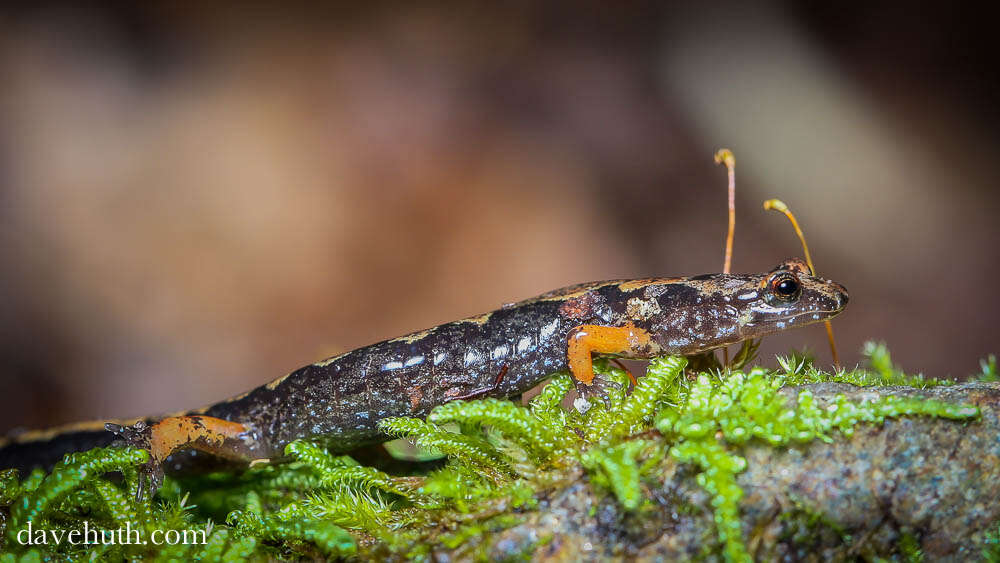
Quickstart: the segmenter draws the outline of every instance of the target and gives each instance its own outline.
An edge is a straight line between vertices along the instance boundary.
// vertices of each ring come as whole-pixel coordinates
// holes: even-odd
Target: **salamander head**
[[[834,317],[846,307],[848,296],[846,289],[837,283],[810,275],[807,265],[802,260],[792,259],[784,262],[768,273],[744,275],[736,274],[717,274],[694,277],[678,282],[673,290],[665,291],[660,299],[663,310],[671,312],[650,327],[655,341],[663,351],[668,353],[693,354],[776,332],[818,322]]]
[[[742,338],[753,338],[777,331],[822,321],[837,316],[846,306],[849,298],[846,289],[838,283],[809,275],[809,268],[802,260],[792,259],[784,262],[765,275],[757,277],[755,287],[736,296],[737,300],[745,300],[745,305],[740,308],[740,327]]]

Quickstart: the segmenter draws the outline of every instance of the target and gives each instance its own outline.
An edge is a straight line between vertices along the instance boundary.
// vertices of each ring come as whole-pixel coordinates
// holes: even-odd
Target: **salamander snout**
[[[837,310],[841,310],[845,308],[849,300],[849,294],[844,286],[835,282],[829,282],[833,291],[835,300],[837,304]]]

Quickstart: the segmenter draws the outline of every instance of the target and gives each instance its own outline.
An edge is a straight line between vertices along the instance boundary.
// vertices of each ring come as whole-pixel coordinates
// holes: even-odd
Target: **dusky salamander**
[[[182,470],[184,456],[170,454],[199,449],[223,458],[243,461],[280,455],[285,445],[295,439],[321,436],[330,449],[341,452],[388,439],[376,429],[380,419],[399,416],[423,417],[434,407],[456,399],[518,396],[557,371],[569,369],[583,391],[593,382],[592,354],[639,359],[669,354],[692,355],[772,333],[829,319],[844,310],[849,298],[843,285],[812,276],[804,262],[794,258],[763,274],[713,274],[682,278],[657,278],[586,283],[563,288],[483,314],[367,346],[311,364],[241,395],[206,407],[163,417],[115,421],[74,424],[44,431],[23,432],[0,443],[0,468],[51,466],[66,453],[112,444],[118,434],[131,443],[149,448],[155,469]]]

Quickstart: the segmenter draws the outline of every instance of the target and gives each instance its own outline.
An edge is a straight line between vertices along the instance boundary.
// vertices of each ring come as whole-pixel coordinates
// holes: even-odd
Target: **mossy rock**
[[[384,422],[385,432],[406,436],[442,458],[433,466],[412,463],[404,476],[361,465],[348,456],[332,456],[317,444],[299,441],[288,446],[284,459],[256,465],[242,473],[169,480],[156,499],[137,498],[144,452],[127,449],[96,450],[68,458],[49,475],[37,471],[23,480],[11,473],[0,474],[0,506],[5,506],[4,561],[101,557],[216,560],[327,558],[419,560],[800,559],[874,559],[939,560],[1000,557],[997,522],[1000,518],[1000,384],[984,380],[958,385],[904,375],[893,366],[886,350],[871,345],[872,369],[830,374],[817,371],[804,359],[782,358],[783,371],[684,373],[684,358],[654,359],[646,376],[629,394],[627,374],[600,362],[596,366],[606,383],[606,400],[592,399],[586,412],[565,405],[573,384],[567,375],[557,375],[527,407],[499,399],[449,403],[433,411],[427,420],[397,419]],[[147,535],[156,529],[204,529],[208,545],[24,546],[16,536],[30,521],[35,528],[75,530],[83,521],[112,530],[126,521]]]

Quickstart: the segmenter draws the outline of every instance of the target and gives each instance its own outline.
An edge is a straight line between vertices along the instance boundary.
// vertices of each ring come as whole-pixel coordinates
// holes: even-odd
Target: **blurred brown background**
[[[383,3],[271,9],[241,3],[227,8],[118,3],[79,8],[44,2],[3,8],[0,27],[0,429],[169,411],[221,400],[324,356],[485,310],[562,285],[594,279],[696,274],[721,270],[725,217],[725,171],[711,161],[717,147],[731,147],[737,157],[738,211],[734,271],[762,271],[801,251],[785,218],[759,209],[764,198],[781,197],[799,214],[821,273],[847,285],[852,305],[835,323],[845,364],[855,365],[864,339],[884,339],[904,367],[936,376],[976,373],[979,358],[998,350],[997,217],[998,99],[990,19],[954,7],[856,3],[809,9],[784,4],[675,6],[667,4],[490,5]],[[761,359],[773,366],[773,353],[809,346],[828,365],[823,329],[814,326],[768,340]]]

